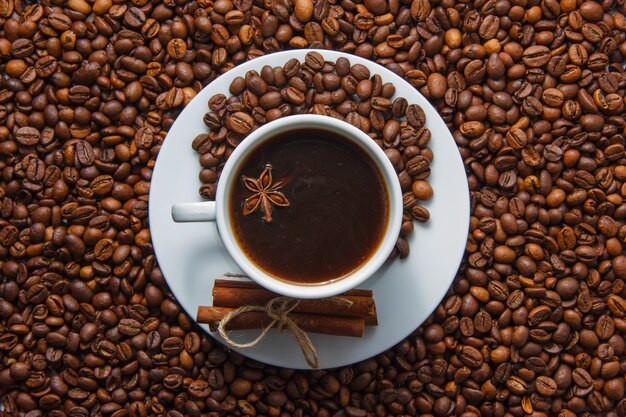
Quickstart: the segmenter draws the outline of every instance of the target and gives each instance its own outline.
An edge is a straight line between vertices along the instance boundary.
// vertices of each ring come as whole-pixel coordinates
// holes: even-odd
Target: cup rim
[[[304,299],[319,298],[334,296],[356,287],[373,275],[384,263],[395,246],[401,225],[402,217],[402,194],[395,169],[383,151],[366,133],[346,122],[328,116],[308,114],[287,116],[265,124],[248,135],[235,149],[225,164],[216,192],[216,221],[220,237],[228,252],[246,275],[259,284],[269,290],[285,296]],[[332,130],[337,129],[368,154],[380,171],[388,193],[389,205],[387,224],[383,237],[375,251],[371,255],[368,260],[346,276],[329,283],[315,284],[303,284],[291,283],[268,274],[250,260],[238,243],[230,222],[230,202],[227,193],[231,188],[234,180],[233,174],[250,153],[276,134],[294,128],[304,128],[312,126]]]

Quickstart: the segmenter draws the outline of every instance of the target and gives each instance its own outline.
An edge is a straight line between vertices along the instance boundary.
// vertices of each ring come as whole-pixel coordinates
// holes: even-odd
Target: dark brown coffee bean
[[[421,223],[424,223],[428,221],[430,217],[430,215],[429,211],[425,208],[416,204],[416,205],[411,208],[411,216],[417,221]]]
[[[528,388],[527,384],[523,379],[518,376],[512,376],[507,379],[506,384],[507,388],[513,393],[517,395],[522,395],[528,392]]]
[[[235,112],[235,113],[226,118],[226,126],[231,129],[235,132],[242,134],[247,134],[253,129],[255,124],[253,119],[249,114],[242,112]]]
[[[316,52],[308,52],[305,58],[305,62],[308,67],[315,71],[320,70],[324,64],[324,59],[321,54],[320,54]]]
[[[282,104],[283,100],[282,96],[281,96],[280,92],[276,91],[270,91],[262,96],[259,100],[259,104],[263,109],[267,111],[271,109],[278,108]]]
[[[541,395],[548,396],[553,396],[557,391],[557,384],[552,378],[544,376],[539,376],[536,381],[536,386],[537,390]]]
[[[421,173],[428,169],[430,165],[430,161],[426,158],[420,155],[418,155],[406,162],[405,166],[408,173],[413,176]]]
[[[163,341],[161,347],[163,352],[169,355],[175,355],[180,353],[183,349],[183,340],[178,337],[169,337]]]
[[[240,95],[245,89],[245,80],[241,77],[236,77],[232,82],[229,87],[229,90],[231,94],[236,95]],[[218,94],[217,96],[219,97],[223,96]]]
[[[40,137],[40,132],[34,128],[30,127],[20,127],[15,134],[15,138],[17,142],[21,145],[26,146],[34,146],[39,143]]]
[[[586,388],[590,386],[592,382],[592,378],[586,370],[582,368],[577,368],[572,371],[572,376],[574,383],[578,386],[582,388]]]
[[[425,123],[426,118],[423,109],[419,105],[415,104],[410,104],[407,108],[406,113],[406,117],[409,124],[415,128],[421,128]]]
[[[118,325],[119,332],[125,335],[130,336],[135,336],[141,332],[141,324],[137,320],[131,319],[122,319]]]
[[[468,63],[464,70],[463,74],[465,78],[469,84],[475,84],[481,82],[486,74],[486,66],[482,60],[476,59]]]
[[[466,346],[461,346],[457,353],[461,361],[467,366],[471,368],[476,368],[480,366],[483,362],[482,356],[478,350],[471,346],[464,345]]]
[[[423,21],[427,18],[430,13],[431,9],[430,5],[427,1],[421,0],[414,0],[411,4],[410,13],[414,20],[419,22]]]
[[[406,99],[402,97],[398,97],[393,101],[392,108],[393,117],[395,118],[399,118],[403,117],[406,113],[408,105],[408,103]]]
[[[351,66],[350,70],[350,74],[358,81],[364,80],[370,78],[370,72],[368,68],[363,65],[359,64],[355,64]]]
[[[281,91],[282,98],[289,103],[297,105],[304,103],[305,97],[303,93],[299,90],[293,87],[289,87]]]
[[[11,377],[14,381],[22,381],[28,378],[31,374],[29,367],[26,363],[22,362],[15,362],[10,366],[9,370]]]
[[[475,138],[482,135],[485,131],[485,127],[484,124],[478,121],[469,121],[462,124],[459,128],[462,134],[470,138]]]
[[[550,58],[550,51],[548,47],[536,45],[528,48],[524,51],[522,55],[522,59],[525,65],[532,68],[536,68],[541,67],[547,64]]]
[[[435,99],[443,97],[446,91],[447,87],[447,82],[446,78],[442,75],[438,73],[433,73],[428,76],[427,83],[428,91],[431,98]]]

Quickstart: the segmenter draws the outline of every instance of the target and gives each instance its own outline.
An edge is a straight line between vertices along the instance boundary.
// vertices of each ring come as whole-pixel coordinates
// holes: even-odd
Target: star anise
[[[282,178],[273,183],[272,170],[271,165],[266,165],[265,169],[263,170],[258,179],[245,176],[241,177],[247,189],[254,193],[244,201],[243,208],[243,214],[248,215],[254,212],[260,207],[264,214],[263,219],[267,222],[272,222],[272,205],[283,207],[291,205],[283,193],[276,191],[281,188],[287,183],[288,179]]]

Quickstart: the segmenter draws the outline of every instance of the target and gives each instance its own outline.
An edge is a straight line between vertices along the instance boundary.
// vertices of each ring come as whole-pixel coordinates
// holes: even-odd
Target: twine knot
[[[229,345],[239,348],[247,348],[255,346],[265,338],[270,329],[276,326],[279,332],[286,328],[292,332],[302,352],[306,362],[311,368],[320,368],[320,361],[317,351],[307,333],[299,327],[290,314],[299,304],[300,300],[294,298],[281,296],[272,299],[264,306],[243,306],[236,309],[227,314],[219,323],[217,330],[220,335]],[[249,342],[241,343],[234,341],[228,334],[226,328],[228,323],[236,317],[249,312],[264,312],[272,320],[268,325],[264,327],[259,335]],[[352,301],[339,297],[331,297],[331,300],[346,305],[351,305]]]

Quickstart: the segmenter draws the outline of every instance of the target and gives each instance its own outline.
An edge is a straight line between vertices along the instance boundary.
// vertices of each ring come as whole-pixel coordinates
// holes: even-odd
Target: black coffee
[[[236,176],[238,180],[231,191],[231,224],[239,244],[251,260],[260,268],[279,279],[302,284],[318,284],[340,279],[353,271],[369,259],[382,240],[388,219],[388,194],[380,172],[368,155],[357,146],[336,133],[326,130],[309,128],[289,131],[275,136],[255,150],[242,165]]]

